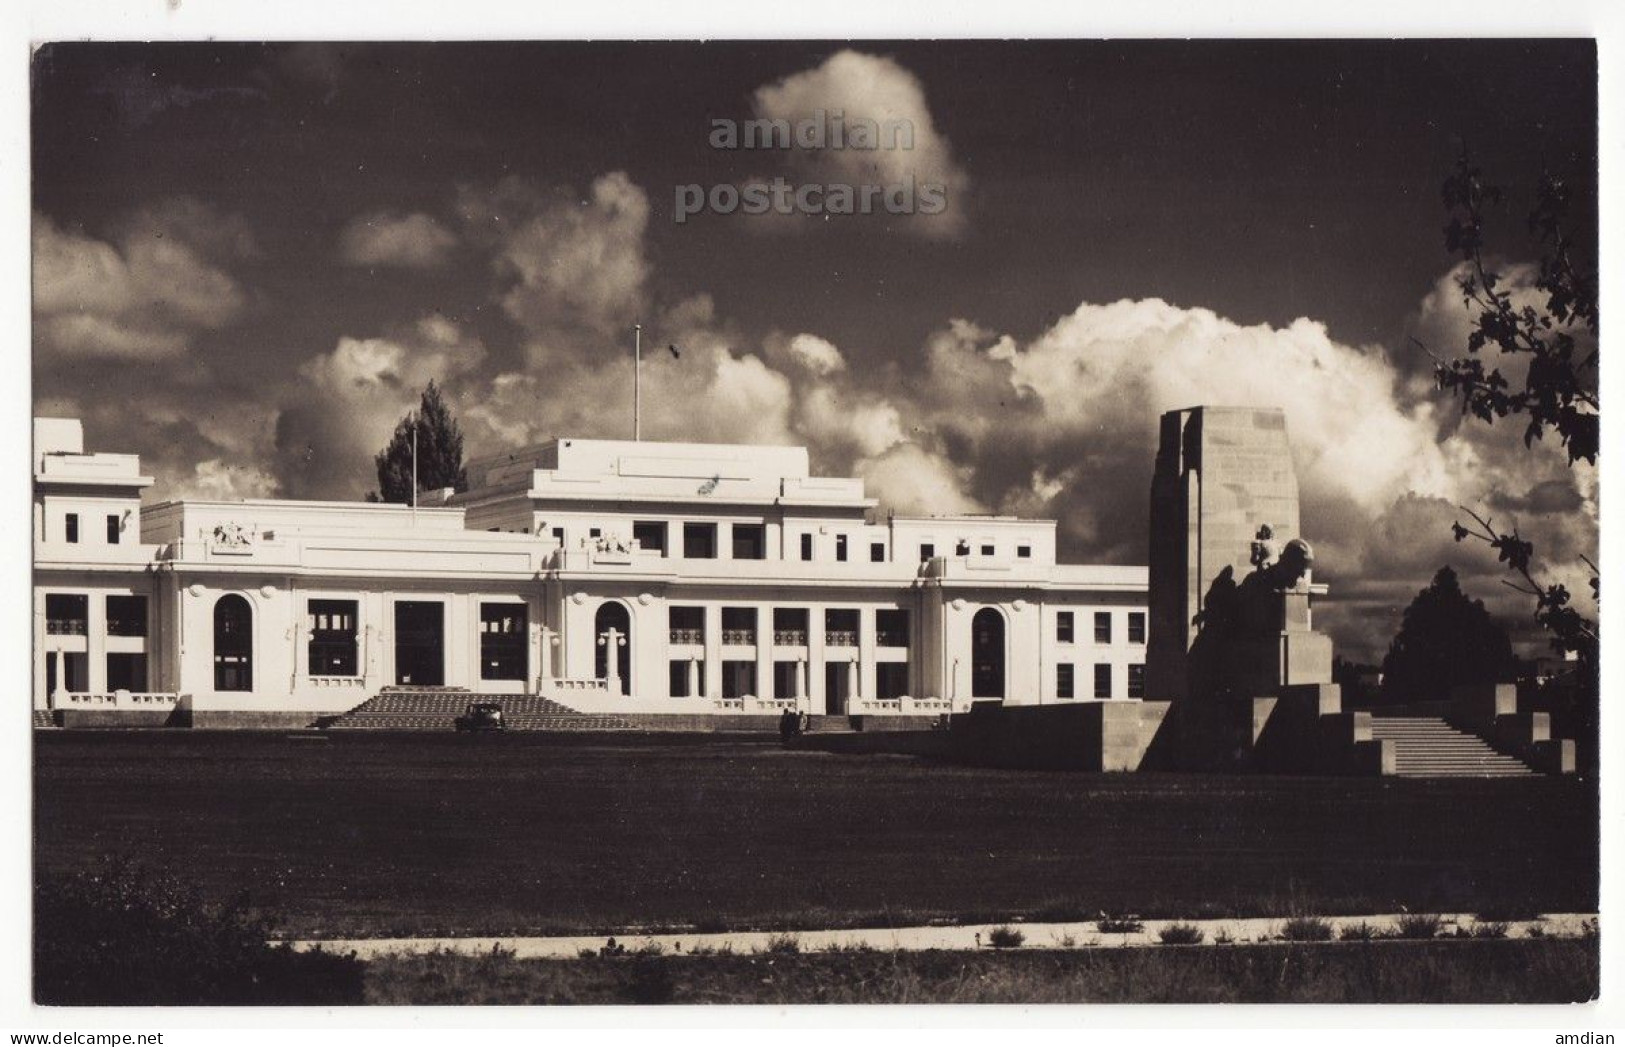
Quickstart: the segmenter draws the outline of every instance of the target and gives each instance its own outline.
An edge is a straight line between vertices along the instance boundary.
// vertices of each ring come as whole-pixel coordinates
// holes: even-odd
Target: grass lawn
[[[710,1003],[774,1005],[844,1003],[1568,1003],[1593,999],[1601,983],[1597,943],[1593,940],[1333,944],[1317,946],[1252,946],[1002,953],[938,952],[518,960],[505,956],[465,957],[442,953],[382,959],[369,963],[363,980],[366,1001],[379,1004],[545,1004]]]
[[[310,741],[270,732],[36,732],[35,861],[40,877],[88,867],[101,856],[124,855],[182,874],[219,899],[244,890],[292,936],[560,933],[687,925],[703,930],[917,923],[933,919],[1078,918],[1104,910],[1152,917],[1439,910],[1594,911],[1597,905],[1598,811],[1595,784],[1561,780],[1406,780],[1021,772],[957,767],[912,758],[785,752],[771,739],[709,735],[342,736]]]

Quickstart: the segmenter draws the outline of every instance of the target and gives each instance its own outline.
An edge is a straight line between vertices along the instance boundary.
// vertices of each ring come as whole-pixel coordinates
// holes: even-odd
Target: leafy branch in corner
[[[1542,178],[1528,224],[1545,248],[1534,288],[1546,297],[1545,309],[1516,305],[1501,273],[1490,268],[1484,255],[1486,210],[1502,202],[1502,191],[1486,180],[1464,151],[1441,191],[1451,217],[1444,230],[1447,249],[1467,263],[1467,271],[1457,280],[1465,304],[1476,313],[1465,356],[1434,363],[1439,388],[1460,393],[1463,408],[1488,423],[1514,414],[1528,417],[1524,443],[1529,446],[1549,429],[1557,433],[1572,463],[1582,459],[1595,465],[1599,435],[1598,360],[1598,301],[1596,276],[1576,262],[1581,249],[1567,225],[1572,192],[1567,182],[1549,175]],[[1491,345],[1506,357],[1526,357],[1529,364],[1520,390],[1480,351]]]
[[[1499,560],[1523,579],[1522,583],[1502,581],[1509,587],[1536,599],[1535,619],[1552,635],[1554,647],[1562,651],[1575,653],[1586,666],[1595,666],[1600,643],[1597,623],[1574,609],[1568,588],[1561,584],[1542,584],[1532,572],[1533,544],[1520,537],[1515,527],[1509,534],[1497,531],[1489,520],[1470,509],[1461,507],[1474,521],[1474,527],[1467,527],[1458,521],[1451,526],[1457,543],[1470,539],[1484,542],[1497,552]],[[1598,569],[1589,558],[1581,557],[1592,573],[1590,583],[1594,603],[1600,604],[1600,583]]]

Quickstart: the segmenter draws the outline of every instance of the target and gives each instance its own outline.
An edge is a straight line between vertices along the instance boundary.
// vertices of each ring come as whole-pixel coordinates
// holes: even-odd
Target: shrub
[[[770,936],[766,944],[765,951],[770,954],[794,955],[801,953],[801,945],[798,937],[791,934],[776,934]]]
[[[1300,942],[1329,942],[1333,936],[1333,925],[1327,919],[1311,916],[1297,916],[1286,921],[1281,927],[1281,937],[1289,941]]]
[[[626,999],[633,1004],[665,1004],[671,1002],[675,994],[675,986],[668,965],[657,958],[657,954],[651,954],[641,950],[635,954],[623,992]]]
[[[362,1002],[364,965],[352,954],[341,955],[317,949],[305,952],[269,943],[270,921],[250,915],[243,898],[226,905],[209,904],[191,885],[120,859],[70,877],[36,884],[34,894],[34,979],[36,1002],[48,1005],[90,1005],[341,1004]]]
[[[1118,917],[1102,916],[1096,923],[1097,928],[1101,933],[1112,934],[1129,934],[1138,933],[1143,930],[1143,923],[1134,917]]]
[[[1214,939],[1214,943],[1221,946],[1234,944],[1235,939],[1231,934],[1228,929],[1220,928],[1215,934]]]
[[[1158,931],[1160,942],[1165,945],[1194,945],[1202,943],[1205,939],[1205,932],[1195,925],[1186,923],[1167,924]]]
[[[1502,939],[1507,937],[1509,928],[1508,923],[1503,921],[1476,922],[1471,931],[1472,938],[1481,939]]]
[[[1546,933],[1544,927],[1538,923],[1530,925],[1525,932],[1527,937],[1536,939],[1545,937]]]
[[[999,949],[1020,947],[1025,941],[1025,934],[1018,929],[1005,925],[1001,925],[990,930],[988,937],[989,942],[992,947]]]
[[[1339,932],[1339,939],[1343,941],[1372,941],[1382,936],[1379,930],[1367,921],[1362,920],[1358,923],[1342,925]]]
[[[1439,916],[1431,914],[1407,914],[1401,916],[1397,925],[1398,937],[1411,940],[1431,939],[1437,937],[1443,922]]]
[[[1075,936],[1070,933],[1064,933],[1056,936],[1055,939],[1056,947],[1064,949],[1072,949],[1077,947],[1077,941]]]

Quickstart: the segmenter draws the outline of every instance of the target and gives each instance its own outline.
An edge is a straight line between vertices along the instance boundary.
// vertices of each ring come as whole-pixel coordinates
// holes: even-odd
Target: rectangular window
[[[1057,641],[1061,643],[1074,643],[1074,613],[1070,611],[1058,612],[1057,619]]]
[[[1075,695],[1075,668],[1073,664],[1067,663],[1057,664],[1057,698],[1064,699],[1073,699]]]
[[[64,674],[63,689],[70,693],[89,693],[88,677],[89,655],[84,652],[63,653],[62,659]]]
[[[602,529],[598,527],[593,527],[589,529],[589,537],[595,539],[602,536]]]
[[[980,555],[984,557],[991,557],[995,555],[995,545],[984,544],[980,546]]]
[[[734,660],[722,662],[722,697],[735,699],[756,695],[756,663],[751,660]]]
[[[703,661],[684,659],[674,659],[669,662],[669,674],[670,692],[672,697],[703,697],[705,693],[705,665]]]
[[[1146,644],[1146,616],[1144,612],[1130,612],[1128,616],[1128,642],[1132,644]]]
[[[68,513],[65,519],[65,535],[67,543],[79,543],[79,518],[77,513]]]
[[[635,521],[633,525],[633,538],[642,550],[657,552],[664,556],[666,549],[667,526],[664,522],[654,521]]]
[[[1131,664],[1128,668],[1128,698],[1144,699],[1145,694],[1144,671],[1146,667],[1142,664]]]
[[[558,544],[562,547],[565,543],[565,527],[554,527],[551,531],[553,537]]]
[[[881,662],[876,665],[876,682],[877,698],[883,701],[895,701],[907,695],[909,690],[908,664],[904,662]]]
[[[907,647],[909,643],[909,612],[905,609],[881,609],[876,612],[877,645],[887,647]]]
[[[773,680],[774,688],[772,697],[779,699],[796,699],[804,697],[798,693],[798,668],[801,663],[794,661],[774,661],[773,666]]]
[[[933,543],[921,543],[919,558],[923,561],[932,560],[935,556],[935,548]]]
[[[131,596],[111,595],[106,598],[106,633],[110,636],[146,637],[148,623],[147,600],[145,596]]]
[[[765,560],[765,526],[761,524],[743,524],[737,523],[732,526],[732,558],[736,560]]]
[[[683,528],[684,554],[685,558],[704,559],[716,559],[716,525],[712,523],[684,523]]]
[[[147,688],[147,656],[143,653],[110,652],[106,656],[106,686],[108,691],[124,690],[137,693],[145,692]]]
[[[107,543],[113,545],[120,544],[122,528],[120,515],[108,514],[106,518],[106,533]]]
[[[1094,639],[1097,644],[1108,644],[1112,642],[1112,617],[1110,612],[1096,612],[1094,616]]]
[[[848,543],[848,539],[847,535],[842,534],[836,536],[836,560],[844,563],[847,559]]]
[[[309,675],[353,677],[358,675],[358,602],[354,600],[311,599],[307,606],[310,637],[308,645]]]
[[[722,612],[722,644],[751,645],[756,644],[757,628],[757,609],[753,607],[723,607]]]
[[[704,608],[697,606],[670,606],[669,611],[669,641],[675,644],[701,644],[705,643]]]
[[[61,635],[85,635],[88,621],[88,596],[84,594],[69,594],[53,593],[46,596],[47,633]]]
[[[1017,545],[1017,557],[1021,559],[1031,559],[1031,545]]]
[[[884,543],[878,542],[871,543],[870,552],[871,562],[879,563],[885,561],[885,548]]]
[[[854,609],[830,609],[825,611],[825,643],[830,646],[858,646],[859,612]]]
[[[809,611],[804,608],[774,608],[773,615],[774,644],[782,646],[805,646],[807,642]]]
[[[955,546],[955,556],[968,556],[970,553],[970,546],[968,541],[964,540],[958,540]]]
[[[525,680],[528,675],[528,609],[524,604],[508,603],[482,603],[480,607],[480,646],[481,680]]]
[[[1094,696],[1098,699],[1112,699],[1112,666],[1107,663],[1099,663],[1094,666]]]
[[[805,533],[800,536],[800,556],[803,561],[812,561],[814,554],[814,542],[813,535],[809,533]]]

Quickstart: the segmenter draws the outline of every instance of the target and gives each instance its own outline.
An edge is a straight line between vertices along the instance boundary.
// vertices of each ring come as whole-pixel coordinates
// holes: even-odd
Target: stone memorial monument
[[[1203,406],[1164,414],[1152,488],[1149,581],[1150,632],[1147,656],[1147,695],[1171,699],[1270,696],[1284,686],[1331,683],[1331,640],[1312,629],[1310,599],[1327,591],[1312,581],[1313,553],[1299,533],[1298,488],[1283,413],[1278,409]]]

